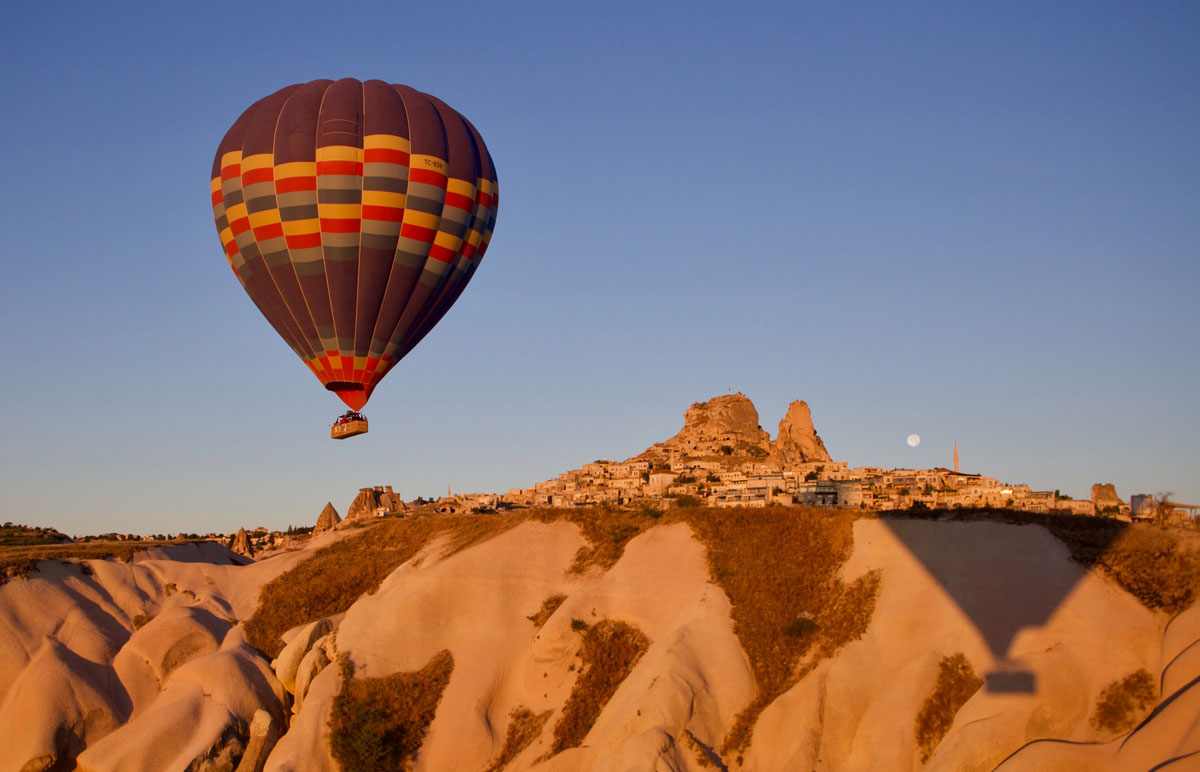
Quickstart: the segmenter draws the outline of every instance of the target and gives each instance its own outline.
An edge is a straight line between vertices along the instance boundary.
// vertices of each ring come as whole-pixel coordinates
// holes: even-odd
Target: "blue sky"
[[[854,465],[948,466],[957,440],[965,469],[1085,497],[1092,482],[1114,482],[1120,495],[1175,490],[1177,499],[1199,504],[1200,248],[1200,7],[1193,3],[757,4],[708,3],[318,4],[128,4],[103,9],[39,3],[6,10],[0,36],[3,236],[0,320],[11,344],[0,383],[0,519],[56,526],[68,532],[169,532],[312,523],[328,499],[343,512],[359,486],[390,483],[407,496],[521,487],[598,458],[625,458],[676,432],[689,403],[739,389],[752,398],[772,434],[790,399],[806,398],[831,454]],[[438,96],[476,123],[497,164],[502,201],[492,246],[468,290],[439,326],[379,387],[367,408],[372,433],[345,443],[328,440],[327,425],[342,409],[263,320],[228,271],[208,208],[208,174],[219,138],[249,103],[290,83],[347,76],[405,83]]]

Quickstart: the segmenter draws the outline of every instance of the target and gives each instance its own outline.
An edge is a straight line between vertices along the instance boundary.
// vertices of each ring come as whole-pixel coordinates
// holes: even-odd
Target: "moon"
[[[910,434],[907,438],[907,444],[911,447],[917,447],[920,443],[921,440],[919,434]]]

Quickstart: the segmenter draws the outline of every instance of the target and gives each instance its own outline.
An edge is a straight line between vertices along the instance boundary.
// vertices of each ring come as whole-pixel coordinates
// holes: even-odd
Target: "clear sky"
[[[964,469],[1086,498],[1091,482],[1114,482],[1120,495],[1171,490],[1185,503],[1200,500],[1200,3],[1070,3],[393,3],[23,4],[5,9],[0,27],[2,219],[0,321],[10,343],[0,374],[0,519],[57,527],[70,533],[199,531],[313,523],[327,499],[343,512],[359,486],[391,484],[406,497],[526,486],[597,458],[625,458],[678,431],[689,403],[740,389],[753,399],[772,435],[790,400],[804,398],[832,455],[853,465],[948,466],[957,440]],[[342,410],[260,316],[227,268],[207,202],[211,160],[224,131],[251,102],[290,83],[345,76],[402,82],[440,97],[476,124],[496,160],[502,201],[493,243],[471,285],[435,331],[386,378],[367,407],[371,434],[341,443],[328,439],[328,424]]]

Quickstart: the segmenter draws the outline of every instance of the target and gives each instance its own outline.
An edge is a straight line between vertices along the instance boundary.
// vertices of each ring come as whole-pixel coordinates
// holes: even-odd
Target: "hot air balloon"
[[[472,124],[437,98],[406,86],[375,80],[319,80],[288,86],[252,104],[223,136],[214,160],[211,185],[214,220],[231,269],[264,317],[321,382],[350,408],[330,432],[337,439],[365,432],[368,424],[359,412],[383,377],[428,334],[462,293],[484,255],[494,227],[498,202],[496,173],[485,144]]]

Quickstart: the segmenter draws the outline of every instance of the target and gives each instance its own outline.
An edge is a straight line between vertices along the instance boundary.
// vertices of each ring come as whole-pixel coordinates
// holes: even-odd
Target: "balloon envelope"
[[[255,305],[328,390],[333,391],[353,410],[363,408],[380,379],[433,328],[463,291],[485,253],[495,222],[498,199],[496,172],[485,145],[472,124],[434,96],[378,80],[341,79],[292,85],[258,101],[242,114],[222,139],[213,162],[211,190],[215,223],[230,266]]]

